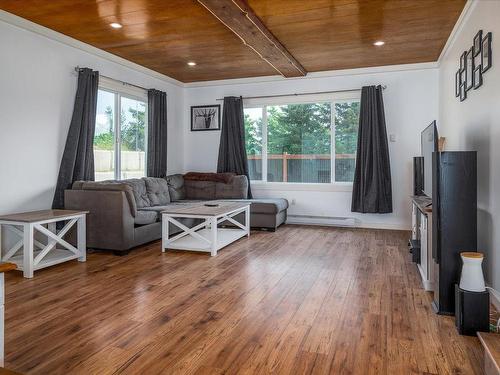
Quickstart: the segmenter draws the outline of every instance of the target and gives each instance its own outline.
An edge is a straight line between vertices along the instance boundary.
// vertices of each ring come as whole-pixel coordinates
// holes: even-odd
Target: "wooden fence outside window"
[[[331,183],[331,154],[292,154],[284,153],[282,154],[267,154],[267,181],[272,182],[290,182],[313,183]],[[354,174],[355,160],[355,154],[335,154],[335,182],[352,182]],[[248,155],[248,159],[250,176],[252,180],[262,180],[262,155]]]

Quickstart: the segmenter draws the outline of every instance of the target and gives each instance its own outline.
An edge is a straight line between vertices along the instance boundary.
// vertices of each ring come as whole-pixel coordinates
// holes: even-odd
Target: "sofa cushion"
[[[215,199],[246,199],[248,192],[248,181],[247,176],[242,175],[232,177],[229,183],[216,182],[216,186]]]
[[[230,199],[233,201],[244,201],[251,202],[250,210],[252,214],[277,214],[284,210],[286,210],[289,206],[288,201],[283,198],[262,198],[260,199],[254,199],[236,200]]]
[[[157,220],[161,221],[162,217],[162,212],[166,210],[168,208],[179,205],[180,206],[185,206],[190,204],[191,203],[198,203],[201,201],[181,201],[183,202],[168,203],[170,204],[159,206],[155,206],[147,207],[140,209],[140,211],[147,212],[154,212],[157,216]],[[176,218],[176,220],[183,222],[182,218]]]
[[[121,181],[125,184],[129,185],[132,189],[138,210],[140,208],[147,207],[151,205],[147,194],[146,185],[144,179],[129,179]]]
[[[168,184],[169,190],[170,200],[172,201],[176,201],[180,200],[185,199],[185,194],[184,179],[182,174],[176,174],[165,177]]]
[[[162,219],[162,214],[161,214],[166,208],[170,206],[170,203],[169,205],[157,206],[153,206],[147,207],[140,209],[140,211],[152,213],[155,215],[157,221],[161,221]]]
[[[200,181],[184,180],[185,190],[185,198],[189,199],[202,200],[215,200],[216,183],[212,181]]]
[[[136,216],[134,220],[134,224],[137,225],[144,225],[151,224],[157,221],[158,220],[158,216],[156,212],[154,211],[148,211],[141,209],[139,209]]]
[[[110,180],[105,181],[75,181],[72,186],[72,190],[92,190],[115,191],[123,191],[128,202],[130,207],[131,216],[135,217],[137,212],[137,207],[136,202],[132,188],[127,184],[120,181]]]
[[[164,178],[146,177],[142,179],[144,179],[146,186],[147,195],[151,206],[156,206],[168,204],[170,202],[169,187],[167,182]]]

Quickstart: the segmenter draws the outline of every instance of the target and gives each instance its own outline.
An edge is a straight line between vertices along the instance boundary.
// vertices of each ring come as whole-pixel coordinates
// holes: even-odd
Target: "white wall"
[[[500,61],[500,1],[486,1],[482,0],[473,2],[452,43],[440,62],[440,121],[438,125],[441,136],[446,136],[446,150],[478,150],[478,249],[486,253],[486,278],[496,289],[500,289],[500,123],[500,72],[498,68]],[[484,75],[483,84],[479,89],[468,92],[468,98],[462,103],[455,96],[455,74],[459,65],[459,58],[462,52],[469,49],[476,33],[481,29],[484,33],[492,31],[493,66]]]
[[[168,125],[169,129],[168,160],[169,172],[180,172],[183,168],[183,162],[182,123],[182,114],[179,109],[183,107],[183,88],[125,66],[10,24],[0,20],[0,213],[50,208],[57,179],[58,171],[72,114],[77,81],[74,66],[88,67],[98,71],[103,75],[145,87],[166,91],[168,95]]]
[[[185,133],[184,166],[185,171],[214,171],[216,167],[220,132],[190,132],[190,106],[217,103],[216,99],[231,95],[239,96],[274,95],[359,88],[364,85],[387,84],[384,95],[387,129],[389,134],[395,134],[397,141],[389,144],[391,160],[394,213],[381,215],[367,214],[354,214],[350,212],[351,196],[350,189],[341,188],[336,191],[321,191],[299,190],[272,190],[253,187],[254,195],[258,197],[284,197],[297,202],[290,207],[289,213],[299,215],[346,217],[356,217],[361,226],[373,226],[381,228],[410,229],[410,208],[409,197],[412,192],[412,157],[420,154],[420,133],[430,122],[438,117],[438,72],[436,68],[423,69],[421,64],[420,69],[401,71],[400,68],[373,69],[379,73],[362,73],[368,70],[352,70],[351,74],[326,77],[319,77],[261,82],[253,82],[249,80],[233,84],[229,81],[201,87],[190,87],[186,89],[185,96],[184,129]]]

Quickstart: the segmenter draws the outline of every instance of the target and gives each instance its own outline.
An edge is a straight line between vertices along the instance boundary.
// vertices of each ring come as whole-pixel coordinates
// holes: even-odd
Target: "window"
[[[109,89],[108,86],[99,88],[98,95],[96,125],[94,140],[95,181],[100,181],[110,179],[124,179],[142,177],[146,176],[147,103],[146,97],[136,96],[130,93]]]
[[[248,103],[245,109],[245,133],[250,179],[256,181],[298,183],[329,183],[353,181],[356,155],[359,112],[359,98],[352,98],[298,103],[254,105]]]

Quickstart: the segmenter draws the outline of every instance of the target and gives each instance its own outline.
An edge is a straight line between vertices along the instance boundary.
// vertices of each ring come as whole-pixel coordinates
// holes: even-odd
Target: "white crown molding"
[[[374,67],[337,70],[316,72],[312,72],[303,77],[285,78],[279,75],[246,78],[242,78],[197,82],[185,83],[184,87],[188,88],[207,87],[219,85],[224,85],[247,84],[269,82],[280,82],[298,80],[323,79],[329,77],[362,75],[383,73],[403,71],[408,71],[430,69],[436,69],[438,66],[437,62],[428,62],[424,63],[407,64],[380,66]]]
[[[105,51],[65,35],[15,15],[7,12],[0,9],[0,21],[43,36],[49,39],[86,52],[128,68],[155,78],[180,87],[184,87],[184,83],[165,75]]]
[[[463,9],[444,47],[439,57],[437,62],[439,66],[449,52],[454,43],[473,11],[477,4],[478,0],[468,0]]]

